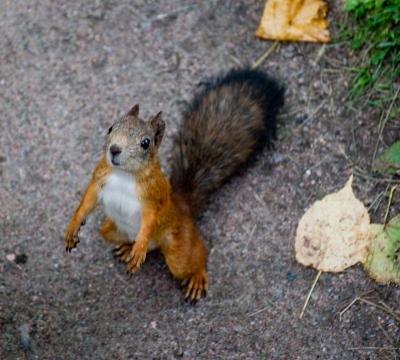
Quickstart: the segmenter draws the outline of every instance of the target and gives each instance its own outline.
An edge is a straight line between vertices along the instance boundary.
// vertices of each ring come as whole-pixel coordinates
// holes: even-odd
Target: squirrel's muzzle
[[[111,161],[113,165],[119,165],[118,157],[121,153],[122,152],[121,148],[114,144],[110,147],[110,153]]]

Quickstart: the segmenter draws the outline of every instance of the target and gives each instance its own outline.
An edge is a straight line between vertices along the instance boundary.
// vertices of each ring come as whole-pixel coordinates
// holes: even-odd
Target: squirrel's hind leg
[[[118,258],[122,261],[126,263],[128,263],[131,258],[131,253],[134,243],[130,242],[126,242],[116,246],[113,251],[114,256]],[[147,253],[151,251],[156,250],[158,247],[154,242],[150,241]]]
[[[107,218],[100,229],[100,232],[103,238],[108,241],[117,244],[113,251],[113,254],[122,261],[126,263],[130,260],[132,248],[134,244],[129,238],[128,235],[124,233],[119,231],[116,225],[111,218]],[[158,248],[158,246],[155,242],[150,240],[148,248],[148,252],[152,251]]]
[[[196,228],[191,220],[186,224],[182,224],[179,231],[172,231],[166,236],[166,240],[161,247],[162,252],[165,257],[168,266],[173,276],[180,281],[185,293],[185,299],[189,299],[193,301],[198,301],[208,291],[208,279],[206,269],[207,254],[205,245]]]
[[[108,241],[120,245],[128,242],[132,243],[131,242],[127,234],[120,232],[115,224],[112,219],[108,218],[107,218],[103,224],[100,229],[100,232],[103,238]]]
[[[113,251],[114,256],[118,258],[123,262],[127,262],[129,258],[130,252],[132,248],[132,241],[129,239],[128,235],[123,233],[119,231],[115,223],[109,218],[107,218],[100,229],[100,232],[103,238],[108,241],[117,244]]]

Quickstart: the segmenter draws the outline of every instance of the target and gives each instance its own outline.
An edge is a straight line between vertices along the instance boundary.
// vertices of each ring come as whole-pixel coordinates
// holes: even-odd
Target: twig
[[[317,275],[306,298],[306,299],[300,314],[299,317],[301,319],[303,318],[305,310],[311,297],[311,295],[315,287],[318,280],[322,273],[322,270],[320,270]]]
[[[243,65],[242,61],[232,54],[230,53],[228,53],[228,54],[235,63],[239,66],[243,66]]]
[[[400,86],[393,97],[388,110],[387,110],[385,118],[384,117],[383,122],[381,117],[380,123],[378,138],[376,143],[373,155],[372,164],[373,164],[376,158],[376,155],[378,150],[379,144],[381,140],[383,131],[385,127],[393,106],[396,100],[400,90]]]
[[[326,103],[326,100],[323,100],[312,112],[311,114],[307,115],[307,119],[304,121],[299,125],[292,130],[292,133],[296,132],[306,124],[310,122]]]
[[[270,306],[266,306],[248,315],[248,317],[252,317],[266,310],[272,308],[270,307],[275,308],[276,308],[276,305],[271,301],[267,299],[267,301],[269,305]]]
[[[372,43],[370,46],[368,46],[364,52],[361,63],[361,66],[364,65],[365,60],[368,53],[374,46]]]
[[[388,178],[379,178],[367,175],[366,175],[362,172],[355,169],[354,168],[353,173],[354,175],[370,181],[375,181],[376,183],[389,184],[397,184],[398,182],[398,180],[396,180]]]
[[[348,350],[386,350],[390,351],[395,350],[400,350],[400,348],[398,347],[355,347],[353,348],[348,348]]]
[[[384,196],[388,190],[389,186],[390,185],[387,185],[385,191],[381,191],[375,198],[368,207],[367,209],[368,211],[372,210],[374,213],[376,210],[380,205]]]
[[[398,187],[398,185],[396,185],[392,187],[389,194],[389,198],[387,208],[386,210],[383,225],[384,223],[384,229],[386,228],[387,222],[388,217],[392,201],[393,195],[395,191]]]
[[[259,59],[254,62],[251,68],[254,69],[261,65],[261,63],[265,61],[269,55],[273,52],[278,45],[279,44],[278,41],[275,41],[268,49]]]
[[[364,296],[365,296],[369,294],[375,290],[370,290],[362,294],[361,295],[354,298],[339,314],[339,318],[341,319],[341,318],[345,312],[347,312],[358,300]]]
[[[339,317],[341,318],[343,314],[347,311],[357,302],[361,302],[370,305],[383,311],[389,314],[395,319],[400,322],[400,316],[397,315],[390,307],[385,304],[381,303],[381,305],[377,304],[373,302],[363,298],[361,296],[355,298],[351,301],[349,305],[348,305],[340,312]]]
[[[344,313],[348,311],[359,299],[359,297],[357,297],[353,299],[339,314],[339,318],[341,319]]]
[[[326,44],[323,44],[320,48],[317,54],[317,56],[313,65],[315,67],[318,63],[321,58],[324,54],[326,49]]]
[[[385,304],[385,306],[379,305],[371,301],[362,298],[358,301],[360,301],[372,306],[384,311],[385,312],[389,314],[398,321],[400,322],[400,316],[399,316],[389,307]]]
[[[324,71],[328,73],[338,73],[342,74],[343,73],[342,69],[341,69],[325,68]]]
[[[166,13],[162,13],[155,16],[155,20],[161,20],[170,16],[172,16],[178,13],[194,6],[196,4],[192,4],[188,5],[182,6],[170,12]]]
[[[352,167],[354,166],[354,163],[347,154],[344,148],[340,143],[338,146],[339,151],[345,159],[349,162]]]
[[[376,324],[380,329],[387,340],[392,346],[393,344],[393,339],[391,338],[390,337],[387,333],[387,332],[380,323],[379,319],[378,321],[378,316],[374,316],[374,317]]]
[[[329,155],[324,156],[324,158],[320,160],[320,161],[316,163],[307,170],[310,171],[311,171],[318,167],[328,159],[331,155],[332,154],[327,154]]]

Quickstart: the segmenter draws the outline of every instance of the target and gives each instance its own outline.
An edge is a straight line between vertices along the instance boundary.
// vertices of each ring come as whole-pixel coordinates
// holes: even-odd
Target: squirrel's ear
[[[155,132],[154,139],[155,145],[157,146],[160,144],[164,134],[165,128],[165,123],[162,119],[161,116],[162,112],[160,112],[150,121],[151,125]]]
[[[139,104],[134,105],[129,111],[128,110],[127,116],[136,116],[134,117],[138,116],[139,112]]]

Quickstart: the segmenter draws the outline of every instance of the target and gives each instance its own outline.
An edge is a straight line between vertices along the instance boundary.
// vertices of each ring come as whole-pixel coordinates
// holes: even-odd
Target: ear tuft
[[[164,122],[161,117],[162,113],[161,110],[150,122],[152,127],[154,130],[155,131],[154,140],[156,146],[159,146],[163,137],[165,130],[165,122]]]
[[[134,117],[138,116],[139,112],[139,104],[134,105],[129,111],[128,110],[127,116],[136,116]]]

